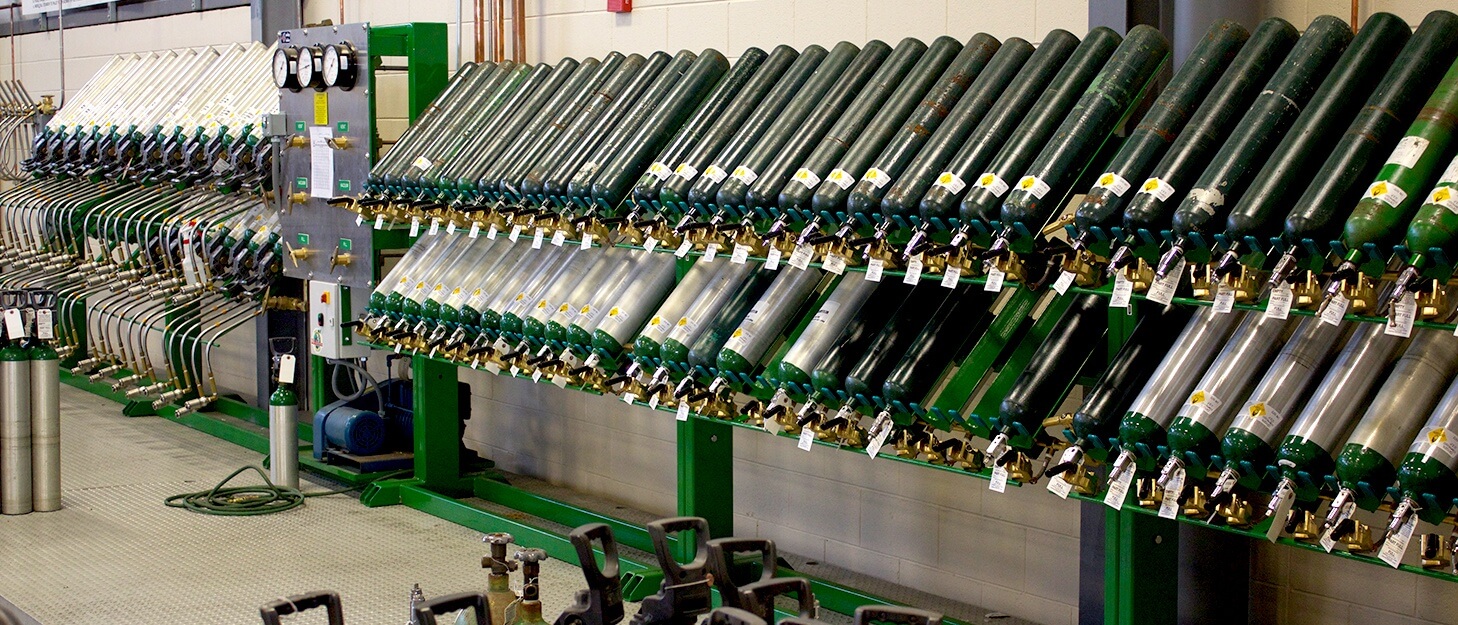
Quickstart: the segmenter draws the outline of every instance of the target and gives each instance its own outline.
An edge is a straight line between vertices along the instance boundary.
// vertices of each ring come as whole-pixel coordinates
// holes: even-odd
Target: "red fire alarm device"
[[[632,11],[632,0],[607,0],[607,9],[609,12],[622,13],[628,13]]]

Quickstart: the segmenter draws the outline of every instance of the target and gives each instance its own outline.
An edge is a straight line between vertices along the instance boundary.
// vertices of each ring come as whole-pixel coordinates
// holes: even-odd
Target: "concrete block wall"
[[[987,482],[967,476],[817,447],[808,452],[798,450],[793,440],[736,428],[734,432],[734,472],[735,534],[772,538],[783,551],[1042,623],[1075,623],[1078,592],[1079,504],[1058,499],[1037,485],[1000,494],[987,492]],[[672,414],[624,404],[615,398],[594,396],[480,372],[462,373],[472,389],[471,419],[466,428],[467,444],[509,471],[539,476],[664,516],[676,514],[675,423]]]

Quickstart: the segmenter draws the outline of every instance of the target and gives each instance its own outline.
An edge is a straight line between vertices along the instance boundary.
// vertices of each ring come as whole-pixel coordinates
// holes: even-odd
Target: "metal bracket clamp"
[[[568,537],[577,552],[579,562],[589,588],[576,592],[573,605],[564,609],[556,621],[556,625],[614,625],[621,622],[625,615],[620,575],[620,564],[617,546],[610,526],[602,523],[594,523],[575,528]],[[605,564],[598,566],[593,546],[594,540],[600,543]]]
[[[337,592],[329,591],[316,591],[309,593],[299,594],[269,602],[260,607],[260,614],[264,625],[281,625],[280,617],[293,614],[320,607],[325,607],[329,625],[344,625],[341,600]]]

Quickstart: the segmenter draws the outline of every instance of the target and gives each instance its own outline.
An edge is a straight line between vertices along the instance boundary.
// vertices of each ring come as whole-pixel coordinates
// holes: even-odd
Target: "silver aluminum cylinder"
[[[1301,321],[1298,329],[1263,375],[1241,410],[1237,411],[1236,419],[1232,426],[1256,435],[1269,446],[1277,444],[1286,424],[1290,423],[1295,408],[1304,402],[1308,392],[1315,386],[1319,375],[1351,324],[1330,325],[1313,316]],[[1257,405],[1261,406],[1260,410],[1249,409]]]
[[[1386,333],[1384,324],[1361,323],[1346,344],[1290,429],[1288,435],[1314,444],[1330,453],[1335,453],[1339,444],[1344,441],[1389,367],[1408,343],[1408,339]]]
[[[46,512],[58,510],[62,507],[61,494],[61,458],[59,376],[59,360],[53,358],[30,360],[31,378],[31,412],[33,508],[37,512]]]
[[[298,411],[296,406],[271,406],[269,408],[269,452],[270,456],[269,479],[277,486],[299,489],[299,476],[298,472],[299,456],[297,427]]]
[[[841,280],[788,351],[782,361],[807,373],[814,370],[839,336],[840,332],[849,321],[856,316],[880,283],[864,280],[864,272],[849,272]]]
[[[1219,346],[1224,343],[1237,323],[1247,315],[1243,312],[1217,313],[1210,307],[1202,307],[1190,321],[1130,407],[1129,412],[1149,419],[1163,427],[1168,427],[1180,407],[1189,396],[1200,376],[1215,357]]]
[[[1383,384],[1346,443],[1357,444],[1377,452],[1394,465],[1398,465],[1425,418],[1432,410],[1458,367],[1458,337],[1444,330],[1419,329],[1414,331],[1412,342]]]
[[[0,513],[8,515],[27,514],[33,510],[32,481],[32,464],[30,362],[23,361],[0,361],[0,424]]]

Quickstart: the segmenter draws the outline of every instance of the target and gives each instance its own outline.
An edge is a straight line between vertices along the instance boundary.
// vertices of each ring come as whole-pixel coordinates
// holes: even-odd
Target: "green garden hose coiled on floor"
[[[350,487],[329,491],[305,493],[293,488],[274,485],[263,469],[256,465],[247,465],[236,470],[209,490],[174,495],[164,501],[168,507],[181,508],[198,513],[221,516],[253,516],[287,511],[304,505],[307,498],[339,494],[355,490],[361,487]],[[249,470],[256,472],[264,481],[264,485],[239,486],[229,487],[225,486],[236,477]],[[384,477],[395,477],[397,473]]]

